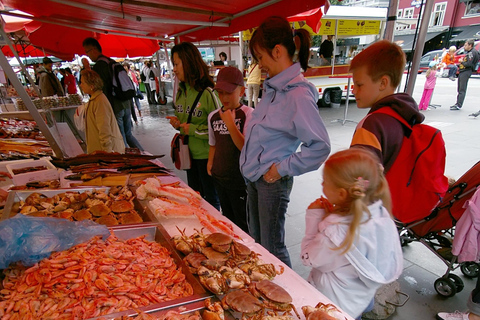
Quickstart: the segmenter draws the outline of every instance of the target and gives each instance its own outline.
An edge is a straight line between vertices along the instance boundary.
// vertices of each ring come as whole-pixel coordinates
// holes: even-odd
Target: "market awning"
[[[181,0],[160,0],[152,2],[133,0],[80,0],[76,1],[66,0],[1,0],[4,6],[23,11],[34,16],[32,20],[83,29],[100,33],[120,33],[153,39],[163,39],[171,37],[179,37],[183,41],[198,41],[216,39],[223,36],[258,26],[266,17],[274,15],[287,17],[323,6],[326,0],[220,0],[216,1],[204,0],[187,1]]]
[[[394,37],[393,41],[399,45],[403,50],[404,51],[412,51],[412,46],[414,38],[414,34],[410,34],[406,35],[402,35],[394,36]],[[441,34],[445,33],[445,31],[442,31],[438,32],[433,32],[427,33],[425,40],[425,42],[427,42],[432,39]]]
[[[465,41],[469,39],[473,39],[475,40],[480,39],[480,25],[474,25],[470,26],[467,26],[459,28],[456,28],[452,31],[456,32],[457,31],[461,31],[457,36],[453,37],[452,37],[451,41]]]

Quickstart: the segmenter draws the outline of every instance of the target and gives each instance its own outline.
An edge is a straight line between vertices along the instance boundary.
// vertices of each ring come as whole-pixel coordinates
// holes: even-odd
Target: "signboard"
[[[321,19],[321,26],[318,34],[321,35],[335,35],[336,25],[336,20],[332,19]]]
[[[380,21],[368,20],[339,20],[338,23],[337,36],[360,35],[374,35],[380,33]]]

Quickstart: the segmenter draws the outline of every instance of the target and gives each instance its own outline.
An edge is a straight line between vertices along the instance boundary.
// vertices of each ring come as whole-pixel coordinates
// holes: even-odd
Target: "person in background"
[[[469,79],[476,68],[480,57],[479,53],[474,47],[475,40],[471,39],[466,41],[464,45],[465,55],[464,59],[460,63],[459,68],[459,72],[457,84],[457,100],[455,104],[450,107],[450,110],[459,110],[462,108],[464,100],[466,96],[466,92]]]
[[[219,55],[220,61],[224,62],[224,65],[227,66],[227,54],[224,52],[220,52]]]
[[[333,35],[327,35],[327,39],[324,40],[321,45],[318,52],[321,61],[321,65],[331,65],[331,59],[333,54],[334,46],[332,39],[333,39]]]
[[[38,73],[39,77],[39,84],[40,90],[42,97],[55,96],[53,95],[61,96],[65,95],[63,88],[59,80],[55,75],[52,70],[53,66],[53,61],[47,57],[43,57],[43,68],[40,68]]]
[[[245,143],[240,156],[240,168],[247,184],[248,203],[247,214],[250,235],[259,243],[287,265],[291,266],[290,257],[285,244],[285,217],[293,184],[293,177],[319,168],[330,152],[330,143],[327,131],[317,109],[318,91],[301,73],[301,67],[305,71],[308,67],[310,40],[309,32],[303,29],[295,30],[293,34],[290,25],[286,19],[279,17],[269,17],[254,31],[248,48],[258,62],[258,66],[269,74],[264,83],[263,97],[252,113],[245,135]]]
[[[80,85],[84,93],[91,96],[85,108],[85,133],[86,137],[87,153],[91,153],[95,151],[116,152],[121,153],[125,153],[125,144],[109,101],[102,90],[103,86],[103,82],[99,75],[93,70],[84,69],[81,73],[82,81]]]
[[[219,211],[220,205],[212,177],[207,173],[207,165],[209,152],[208,115],[213,111],[220,108],[221,104],[217,97],[213,91],[214,83],[212,79],[209,75],[208,67],[203,60],[199,51],[192,43],[184,42],[173,47],[171,51],[171,56],[173,64],[173,70],[179,82],[178,90],[176,94],[175,105],[175,116],[167,118],[175,129],[179,130],[181,134],[189,136],[188,143],[192,158],[192,164],[191,169],[186,170],[187,174],[188,185],[194,190],[199,192],[203,198]],[[193,111],[190,123],[186,122],[193,107]],[[195,106],[193,104],[200,93],[201,95],[199,101]]]
[[[140,117],[143,122],[143,119],[141,111],[141,106],[139,97],[141,94],[139,87],[139,83],[137,77],[135,73],[131,68],[129,63],[125,61],[123,65],[127,73],[134,84],[136,92],[136,94],[134,98],[133,98],[138,111]],[[133,103],[132,103],[131,107],[132,117],[136,125],[137,123],[138,125],[138,121]]]
[[[132,130],[131,107],[132,101],[117,99],[113,94],[113,85],[112,81],[113,77],[113,70],[109,65],[110,59],[102,54],[102,49],[98,41],[94,38],[86,38],[82,44],[86,54],[95,64],[92,69],[98,73],[104,84],[103,91],[110,103],[112,107],[121,133],[124,138],[125,145],[133,148],[137,148],[142,152],[143,148],[133,135]]]
[[[64,68],[60,68],[55,71],[58,78],[59,79],[63,89],[65,93],[65,85],[64,81],[65,79],[66,73]]]
[[[448,72],[448,76],[450,80],[455,81],[455,79],[456,73],[458,69],[455,63],[455,56],[456,48],[455,46],[451,46],[448,51],[443,57],[441,63],[441,67],[444,68],[449,68]]]
[[[434,60],[429,63],[429,68],[426,73],[426,77],[423,94],[418,107],[420,111],[421,110],[427,110],[436,84],[437,74],[437,64]]]
[[[149,77],[150,71],[150,67],[148,66],[152,64],[148,61],[145,61],[144,64],[143,68],[141,71],[141,80],[143,81],[145,88],[148,104],[153,104],[155,103],[151,100],[151,90]]]
[[[66,69],[65,67],[65,75],[64,79],[65,91],[69,94],[76,94],[77,92],[77,85],[75,77],[72,73],[71,69],[67,67]]]
[[[240,152],[244,144],[244,137],[243,133],[247,125],[253,109],[244,105],[240,101],[245,91],[243,75],[236,67],[226,67],[219,71],[215,88],[222,104],[221,108],[210,113],[208,118],[209,140],[210,146],[207,167],[207,173],[213,177],[223,214],[244,231],[248,233],[246,213],[247,194],[245,182],[239,168],[239,162]]]
[[[251,63],[247,71],[247,76],[248,98],[248,107],[256,107],[258,104],[258,100],[260,89],[261,79],[262,73],[257,61],[253,58]]]
[[[332,154],[325,163],[322,186],[325,197],[317,199],[308,207],[305,218],[306,230],[301,246],[301,255],[304,265],[313,267],[307,280],[324,294],[336,305],[355,318],[360,319],[363,312],[373,307],[373,299],[378,288],[396,280],[403,272],[403,259],[401,246],[395,224],[389,212],[391,203],[388,183],[383,174],[383,167],[379,164],[375,155],[366,149],[352,148]]]
[[[148,73],[147,80],[149,84],[151,95],[150,99],[152,102],[152,104],[158,104],[156,97],[156,93],[157,91],[156,89],[157,85],[156,81],[158,70],[154,67],[152,62],[148,61],[147,65],[149,70]]]

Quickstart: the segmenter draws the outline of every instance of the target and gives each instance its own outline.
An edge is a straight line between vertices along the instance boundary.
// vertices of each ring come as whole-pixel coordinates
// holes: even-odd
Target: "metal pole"
[[[398,4],[398,0],[390,0],[390,2],[387,15],[387,24],[385,29],[384,38],[385,39],[391,41],[393,41],[393,37],[395,28],[395,24],[397,19]]]
[[[418,37],[417,41],[417,45],[415,49],[414,54],[412,61],[412,65],[411,74],[414,75],[418,74],[419,64],[423,51],[427,32],[431,14],[434,3],[434,0],[426,0],[422,20]],[[410,77],[408,80],[406,93],[412,95],[415,85],[416,77]]]

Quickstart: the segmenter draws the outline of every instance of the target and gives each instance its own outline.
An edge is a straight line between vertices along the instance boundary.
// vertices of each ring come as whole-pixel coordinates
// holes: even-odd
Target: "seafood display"
[[[190,296],[193,294],[193,289],[180,267],[176,265],[168,249],[155,242],[147,241],[142,237],[121,241],[113,235],[104,241],[96,237],[88,242],[73,247],[65,251],[53,253],[49,258],[43,260],[28,269],[19,265],[12,265],[4,271],[3,288],[0,292],[0,318],[5,319],[83,319],[99,316]]]
[[[314,308],[310,306],[302,306],[302,310],[307,320],[342,320],[346,319],[346,318],[335,305],[331,304],[324,304],[320,302]]]
[[[135,209],[134,200],[135,197],[128,187],[111,187],[108,191],[105,189],[96,189],[80,191],[60,191],[49,197],[43,193],[39,192],[32,192],[23,200],[13,205],[11,210],[7,209],[11,216],[17,213],[39,217],[51,217],[62,218],[74,221],[79,221],[87,219],[109,226],[121,224],[125,224],[140,223],[144,220]]]
[[[234,231],[232,224],[222,220],[217,219],[205,209],[202,206],[202,198],[198,193],[187,187],[182,187],[179,182],[168,184],[163,184],[156,176],[155,178],[149,178],[136,182],[137,187],[136,194],[138,199],[147,201],[148,206],[158,219],[167,218],[190,217],[195,217],[199,220],[200,224],[212,233],[220,231],[238,239],[241,239]]]
[[[45,137],[43,135],[38,128],[35,121],[22,120],[10,119],[0,119],[0,139],[32,139],[46,141]]]
[[[0,140],[0,160],[8,160],[31,159],[38,159],[42,157],[49,156],[53,156],[53,151],[47,142],[38,141],[34,142],[28,141],[18,142],[20,141],[6,140]]]

